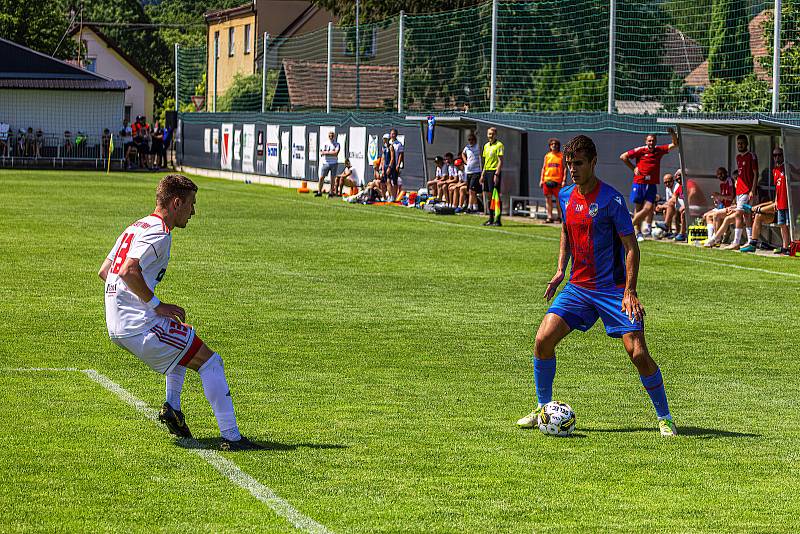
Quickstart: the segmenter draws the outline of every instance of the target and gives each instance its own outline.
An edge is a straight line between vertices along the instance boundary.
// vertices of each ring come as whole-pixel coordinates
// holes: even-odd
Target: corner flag
[[[110,168],[111,158],[113,151],[114,147],[113,140],[113,134],[110,134],[110,137],[107,158],[108,156],[107,173],[108,175],[110,172]]]

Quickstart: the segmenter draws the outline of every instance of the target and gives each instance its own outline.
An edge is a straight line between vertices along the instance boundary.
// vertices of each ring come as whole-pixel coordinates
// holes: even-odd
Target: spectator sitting
[[[788,255],[790,238],[788,224],[789,220],[788,199],[783,150],[777,146],[773,151],[773,157],[775,164],[773,168],[773,177],[776,190],[776,196],[775,201],[762,205],[755,206],[751,212],[755,214],[750,241],[746,246],[740,249],[743,252],[753,252],[760,244],[761,223],[770,221],[765,221],[770,211],[775,213],[777,224],[780,228],[782,243],[781,247],[774,252],[778,254]]]
[[[74,146],[71,133],[69,130],[65,130],[64,135],[63,149],[63,153],[62,157],[69,157],[73,155],[74,150]]]
[[[740,249],[740,252],[753,252],[758,249],[765,250],[773,250],[777,253],[781,253],[781,247],[774,247],[766,241],[760,240],[760,235],[763,225],[775,223],[776,217],[776,205],[774,201],[768,201],[752,207],[751,211],[753,215],[752,238],[745,246]]]
[[[452,199],[449,197],[451,185],[455,184],[459,181],[458,172],[454,164],[454,155],[449,152],[444,155],[446,172],[442,179],[437,186],[439,191],[438,200],[445,202],[449,207],[453,204]]]
[[[456,159],[454,166],[457,172],[458,181],[450,186],[450,193],[451,203],[455,208],[456,213],[466,212],[468,196],[468,183],[464,171],[462,159]]]
[[[10,125],[1,121],[0,122],[0,157],[9,157],[9,139]]]
[[[334,177],[331,187],[331,191],[328,196],[331,197],[342,196],[343,188],[345,185],[351,188],[351,194],[357,186],[352,176],[352,166],[349,158],[346,158],[344,164],[344,171]]]
[[[444,180],[446,176],[444,166],[444,160],[442,156],[438,155],[434,157],[434,162],[436,166],[435,177],[433,180],[430,180],[426,183],[428,192],[431,197],[436,197],[438,193],[438,185],[440,181]]]
[[[663,176],[663,180],[665,188],[665,196],[663,201],[655,206],[655,213],[664,214],[665,233],[664,238],[672,238],[679,233],[680,223],[675,222],[676,206],[677,201],[673,195],[678,185],[673,174],[668,173]],[[673,231],[673,223],[677,223],[674,232]]]
[[[109,147],[111,140],[111,136],[110,132],[108,128],[103,130],[100,147],[101,149],[101,159],[106,159],[110,157],[109,151]]]
[[[733,191],[734,184],[732,179],[728,175],[728,170],[724,167],[719,167],[716,171],[716,176],[720,182],[720,189],[719,193],[713,193],[710,195],[715,207],[703,214],[703,218],[706,223],[708,236],[713,236],[715,232],[715,228],[719,227],[726,215],[727,209],[731,204],[734,198]]]

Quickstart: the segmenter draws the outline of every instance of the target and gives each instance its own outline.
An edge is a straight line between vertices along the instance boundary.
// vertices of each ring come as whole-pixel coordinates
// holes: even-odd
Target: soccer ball
[[[561,437],[569,436],[574,430],[576,422],[576,417],[574,412],[568,404],[558,401],[552,401],[544,405],[537,419],[538,428],[543,434]]]
[[[659,227],[653,227],[651,230],[651,236],[655,239],[659,240],[663,238],[664,234],[665,233],[663,229]]]

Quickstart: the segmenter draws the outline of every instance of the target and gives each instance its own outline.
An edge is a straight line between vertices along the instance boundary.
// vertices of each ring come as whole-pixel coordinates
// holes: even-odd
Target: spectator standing
[[[338,157],[340,150],[340,145],[336,140],[336,136],[335,131],[331,130],[328,134],[328,140],[323,143],[319,153],[322,160],[318,185],[318,189],[313,196],[322,197],[324,184],[327,175],[330,175],[331,189],[328,195],[336,195],[335,184],[338,167]]]
[[[478,196],[481,192],[481,187],[480,183],[481,175],[481,153],[480,148],[477,142],[477,135],[472,131],[468,136],[467,143],[462,151],[462,159],[465,163],[465,168],[469,198],[467,212],[472,213],[478,212]]]
[[[9,157],[9,139],[10,125],[1,121],[0,122],[0,157]]]
[[[163,140],[164,138],[164,131],[161,127],[159,121],[156,121],[152,133],[152,147],[151,151],[153,155],[153,164],[155,169],[158,169],[166,167],[166,157]]]
[[[560,189],[564,186],[565,178],[565,171],[560,141],[556,138],[552,138],[548,140],[549,150],[544,158],[542,169],[540,175],[540,187],[542,188],[546,203],[546,222],[550,223],[554,222],[553,211],[553,200],[557,200]],[[561,218],[559,205],[559,219]]]
[[[394,154],[393,164],[392,164],[390,173],[387,177],[389,192],[389,202],[393,202],[398,193],[398,182],[401,170],[404,165],[404,146],[397,137],[398,132],[395,128],[391,128],[389,135],[390,141]]]
[[[646,135],[646,144],[623,153],[619,158],[635,173],[629,201],[634,205],[633,225],[637,233],[637,241],[642,241],[645,233],[649,235],[649,226],[643,233],[640,227],[647,219],[653,210],[660,176],[660,164],[662,157],[679,145],[677,134],[673,128],[667,128],[673,141],[668,145],[657,145],[657,138],[655,134]],[[636,164],[632,164],[632,159],[636,159]]]
[[[101,148],[101,153],[100,157],[104,160],[108,159],[110,156],[109,151],[109,147],[111,139],[111,135],[110,131],[107,127],[103,132],[101,139],[100,150]]]
[[[490,198],[493,194],[493,190],[497,189],[498,197],[502,190],[501,186],[502,182],[501,173],[504,155],[504,146],[502,142],[497,139],[497,129],[491,126],[487,131],[487,141],[483,147],[482,158],[484,165],[482,176],[480,182],[484,191],[489,193]],[[495,220],[495,211],[489,208],[489,219],[482,225],[487,226],[502,226],[500,219],[500,215],[502,212],[502,202],[498,200],[500,202],[498,214]]]
[[[391,197],[391,186],[390,175],[394,173],[396,154],[390,138],[390,134],[384,134],[382,140],[383,144],[381,149],[380,164],[380,175],[376,183],[383,195]]]
[[[41,155],[41,152],[44,145],[44,136],[43,132],[40,128],[36,130],[34,144],[34,157],[38,159]]]
[[[72,157],[74,150],[74,145],[71,132],[69,130],[65,130],[64,134],[63,149],[63,157]]]
[[[25,135],[25,157],[32,157],[35,153],[35,135],[33,131],[32,127],[28,127],[27,131]]]

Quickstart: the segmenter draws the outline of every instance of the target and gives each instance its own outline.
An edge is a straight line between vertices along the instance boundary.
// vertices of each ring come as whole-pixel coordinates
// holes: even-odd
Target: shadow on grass
[[[300,448],[319,449],[344,449],[349,448],[345,445],[335,444],[299,443],[293,444],[283,443],[265,440],[251,439],[251,441],[263,447],[263,450],[276,451],[293,451]],[[182,448],[193,449],[204,449],[219,450],[220,438],[203,438],[199,439],[181,438],[174,441],[175,445]]]
[[[678,437],[684,436],[688,436],[706,439],[723,438],[748,438],[761,437],[760,434],[737,432],[691,426],[678,426]],[[588,432],[627,433],[647,433],[658,432],[658,429],[654,427],[638,427],[616,428],[584,428],[581,429]]]

